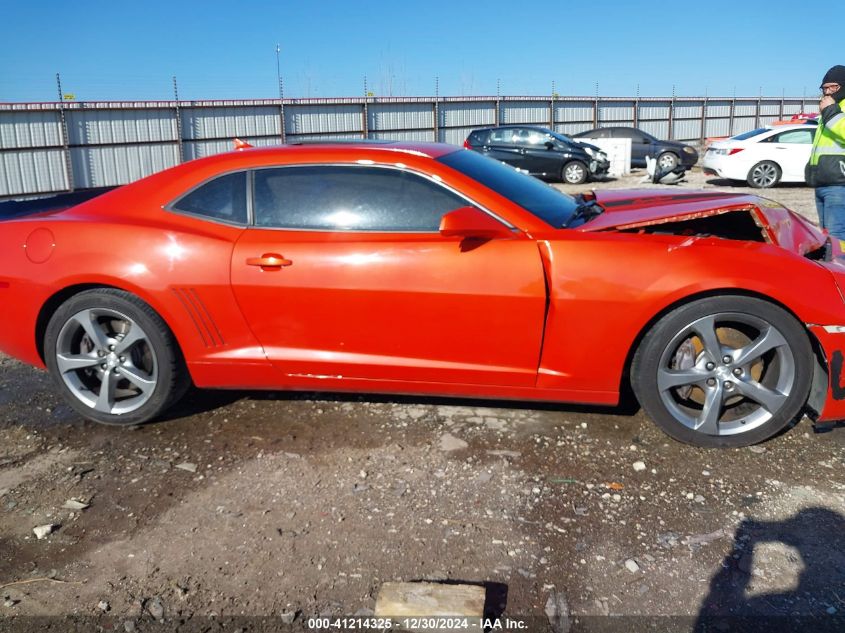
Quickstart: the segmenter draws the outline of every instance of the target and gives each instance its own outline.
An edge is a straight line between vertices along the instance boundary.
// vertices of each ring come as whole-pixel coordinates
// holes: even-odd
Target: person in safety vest
[[[832,236],[845,241],[845,112],[845,65],[836,65],[829,69],[823,78],[821,87],[822,95],[819,105],[820,109],[820,120],[815,135],[810,160],[806,168],[805,178],[807,183],[815,188],[815,196],[820,225],[828,230]]]

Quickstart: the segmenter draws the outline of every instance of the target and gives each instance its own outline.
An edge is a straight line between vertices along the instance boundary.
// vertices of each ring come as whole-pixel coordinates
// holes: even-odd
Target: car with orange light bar
[[[632,392],[648,416],[672,438],[698,446],[727,447],[758,443],[785,429],[806,414],[821,423],[845,418],[845,388],[842,377],[845,342],[845,272],[839,242],[781,204],[752,195],[694,190],[598,191],[572,196],[477,152],[442,144],[373,142],[250,148],[191,161],[84,200],[55,198],[0,207],[0,351],[49,372],[56,388],[80,416],[109,425],[135,425],[162,416],[189,388],[296,390],[615,405]]]

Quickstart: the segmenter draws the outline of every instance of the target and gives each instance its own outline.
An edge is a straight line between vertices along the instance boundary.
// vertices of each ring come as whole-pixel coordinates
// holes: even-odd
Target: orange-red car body
[[[819,376],[812,401],[820,420],[845,418],[845,395],[841,375],[845,336],[845,305],[840,289],[845,278],[839,247],[815,226],[776,203],[756,196],[673,190],[596,192],[606,212],[577,228],[554,228],[518,205],[435,159],[458,148],[431,144],[337,144],[243,150],[193,161],[119,188],[69,209],[4,221],[0,226],[0,350],[33,365],[44,367],[41,339],[51,311],[76,288],[110,286],[136,294],[154,308],[175,334],[194,383],[199,387],[381,392],[615,404],[619,399],[632,353],[647,327],[672,308],[691,299],[728,293],[765,297],[789,310],[807,329],[817,351]],[[435,177],[512,226],[497,237],[472,243],[448,233],[375,233],[284,230],[224,225],[166,210],[168,203],[205,180],[228,171],[288,164],[349,164],[364,162],[411,170]],[[761,239],[747,240],[684,233],[683,222],[740,213],[759,229]],[[826,246],[833,251],[825,258],[807,256]]]

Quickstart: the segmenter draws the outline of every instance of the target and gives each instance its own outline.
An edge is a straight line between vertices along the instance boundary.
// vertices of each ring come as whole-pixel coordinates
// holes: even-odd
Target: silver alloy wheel
[[[773,186],[777,180],[779,174],[776,166],[770,163],[763,162],[754,166],[751,173],[751,178],[755,185],[760,188],[767,188]]]
[[[576,162],[574,162],[567,165],[564,169],[564,179],[567,183],[574,184],[580,184],[585,179],[586,171],[584,167]]]
[[[713,436],[738,435],[752,430],[768,422],[786,403],[796,383],[795,360],[791,347],[782,333],[767,321],[745,313],[720,313],[698,319],[677,333],[666,347],[661,357],[657,377],[658,390],[662,403],[681,424],[694,431]]]
[[[671,170],[676,168],[679,162],[678,158],[670,152],[663,152],[658,158],[658,166],[663,169]]]
[[[55,352],[56,365],[63,381],[75,398],[87,406],[99,412],[115,415],[125,414],[137,410],[151,398],[156,388],[158,375],[158,360],[147,335],[134,320],[116,310],[101,308],[91,308],[76,313],[65,322],[58,335]]]

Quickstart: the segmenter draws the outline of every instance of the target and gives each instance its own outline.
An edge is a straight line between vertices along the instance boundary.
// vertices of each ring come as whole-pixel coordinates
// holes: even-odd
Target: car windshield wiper
[[[604,212],[604,208],[593,198],[584,200],[576,206],[573,214],[566,222],[562,228],[570,228],[584,224]]]

